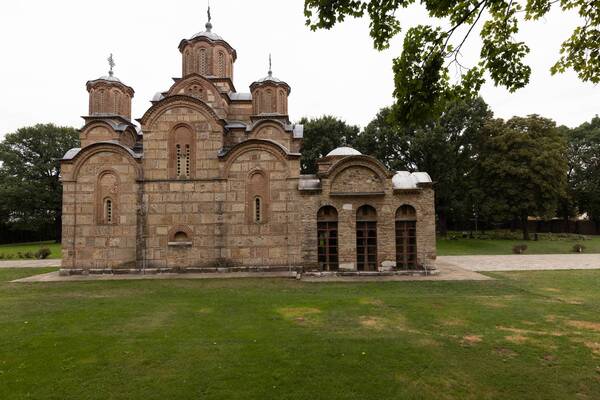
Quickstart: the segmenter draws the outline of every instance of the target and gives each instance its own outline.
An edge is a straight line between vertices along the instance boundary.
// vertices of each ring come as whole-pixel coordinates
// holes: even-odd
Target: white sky
[[[0,137],[23,126],[47,122],[80,127],[88,106],[85,82],[107,74],[107,57],[112,51],[116,62],[115,75],[136,90],[132,115],[138,119],[150,105],[149,101],[155,92],[167,90],[172,83],[171,77],[181,76],[181,59],[177,47],[180,40],[203,30],[206,19],[206,0],[180,0],[160,1],[17,0],[0,2]],[[274,75],[288,82],[292,88],[289,105],[291,119],[297,121],[303,116],[335,115],[353,124],[366,125],[381,107],[391,104],[393,87],[392,59],[400,54],[403,35],[394,38],[390,49],[380,52],[374,50],[368,32],[368,21],[350,19],[328,31],[311,32],[304,24],[303,0],[212,0],[213,32],[223,36],[238,52],[234,80],[238,92],[247,92],[251,82],[266,75],[268,54],[272,52]],[[481,93],[497,116],[505,118],[536,113],[552,118],[559,124],[576,126],[599,113],[600,92],[595,85],[580,82],[573,72],[555,76],[550,76],[549,68],[557,58],[560,44],[578,22],[576,15],[555,12],[542,21],[525,24],[520,35],[533,48],[528,60],[533,70],[531,83],[524,89],[512,94],[504,89],[486,85]],[[421,8],[414,7],[401,13],[405,27],[428,21]],[[465,53],[465,63],[473,62],[479,50],[479,40],[476,31]]]

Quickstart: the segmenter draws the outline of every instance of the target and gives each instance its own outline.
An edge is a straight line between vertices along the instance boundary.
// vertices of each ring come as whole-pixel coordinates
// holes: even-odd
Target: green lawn
[[[162,280],[13,284],[6,281],[43,270],[0,270],[0,399],[387,399],[599,399],[600,391],[600,271],[561,271],[494,274],[496,280],[473,282],[306,283],[293,280]]]
[[[559,240],[551,240],[545,239],[536,241],[532,240],[528,241],[501,239],[478,239],[460,238],[452,240],[442,238],[438,238],[437,243],[437,255],[485,255],[512,254],[512,247],[518,244],[525,244],[529,247],[524,254],[548,254],[573,253],[572,249],[575,244],[579,243],[586,247],[584,252],[589,253],[600,253],[600,236],[588,236],[586,240],[565,239]]]
[[[51,250],[51,254],[49,258],[56,259],[61,258],[61,244],[53,241],[47,241],[45,242],[34,242],[28,243],[8,244],[0,245],[0,254],[13,254],[16,261],[18,252],[24,253],[29,252],[34,253],[43,247],[47,247]]]

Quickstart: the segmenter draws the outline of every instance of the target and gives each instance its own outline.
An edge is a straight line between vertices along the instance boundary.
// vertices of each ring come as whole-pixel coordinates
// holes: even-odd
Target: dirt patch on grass
[[[378,306],[382,306],[385,304],[382,300],[373,298],[362,298],[358,300],[360,304]]]
[[[386,328],[387,326],[387,320],[381,317],[369,316],[361,316],[359,319],[360,325],[367,328],[378,330],[382,330]]]
[[[529,335],[552,336],[556,337],[563,336],[563,333],[558,331],[550,331],[534,330],[515,328],[512,327],[496,326],[496,329],[503,331],[511,332],[521,336]]]
[[[213,310],[211,308],[205,307],[197,310],[197,313],[200,314],[208,314],[212,312]]]
[[[600,356],[600,344],[599,342],[583,341],[584,345],[590,349],[594,355]]]
[[[365,315],[358,318],[358,322],[361,327],[369,330],[382,332],[387,331],[398,331],[420,333],[420,332],[409,329],[406,323],[406,321],[402,315],[395,315],[390,317],[386,317],[369,315]]]
[[[518,353],[510,349],[502,347],[498,347],[500,348],[495,348],[493,351],[494,353],[500,356],[504,359],[509,359],[518,356]]]
[[[482,342],[483,340],[482,336],[478,335],[465,335],[461,340],[461,344],[464,346],[471,346]]]
[[[556,292],[561,292],[561,290],[557,288],[552,288],[548,287],[550,288],[544,288],[541,290],[552,292],[558,293]]]
[[[600,332],[600,323],[596,322],[587,321],[575,320],[570,320],[566,321],[567,325],[577,328],[581,329],[590,330],[598,332]]]
[[[522,344],[528,341],[529,338],[526,336],[520,334],[516,334],[514,335],[506,336],[505,339],[506,340],[512,343],[521,345]]]
[[[286,319],[295,321],[296,323],[303,324],[309,322],[311,323],[314,322],[316,316],[321,313],[320,309],[308,307],[286,307],[277,309],[277,312],[281,315]]]

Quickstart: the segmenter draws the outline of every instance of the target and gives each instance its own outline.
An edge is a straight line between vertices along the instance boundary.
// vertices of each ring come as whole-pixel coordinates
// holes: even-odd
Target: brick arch
[[[268,172],[260,168],[253,168],[247,173],[246,184],[246,217],[248,223],[258,223],[263,224],[268,222],[269,218],[269,212],[271,199],[270,192],[270,180]],[[259,212],[260,217],[256,219],[257,208],[260,208]],[[259,205],[255,204],[258,199]]]
[[[168,242],[177,242],[176,237],[179,232],[184,232],[187,236],[187,241],[192,242],[193,240],[193,232],[191,228],[189,226],[185,225],[175,225],[170,228],[168,232]]]
[[[174,107],[188,107],[198,112],[207,118],[207,120],[218,122],[222,127],[226,124],[224,122],[207,103],[199,99],[183,95],[172,95],[174,96],[169,96],[157,102],[151,107],[146,112],[142,118],[138,120],[143,126],[151,127],[156,121],[160,117],[167,111]],[[146,129],[143,131],[152,130],[150,129]]]
[[[270,140],[250,139],[236,145],[224,156],[225,160],[224,171],[224,177],[228,177],[230,172],[231,165],[236,161],[238,157],[247,152],[259,150],[260,151],[265,151],[273,155],[285,166],[286,172],[286,176],[290,176],[289,165],[287,161],[289,155],[286,148],[277,143]]]
[[[413,220],[415,221],[419,219],[420,213],[419,209],[417,205],[406,202],[403,202],[401,205],[396,208],[395,213],[395,220]],[[414,211],[414,215],[406,215],[402,212],[405,207],[409,207]]]
[[[178,155],[176,146],[179,144],[181,146],[180,151],[185,153],[186,147],[184,146],[189,146],[189,154],[187,155],[181,153],[182,156],[185,156],[187,165],[182,166],[182,168],[189,169],[189,171],[182,171],[187,178],[190,179],[194,178],[195,174],[196,146],[197,136],[193,127],[187,123],[181,122],[176,124],[169,130],[167,138],[168,158],[168,176],[172,179],[178,178],[176,167]]]
[[[393,176],[393,173],[386,168],[380,161],[371,156],[363,155],[357,155],[353,156],[347,156],[342,158],[331,166],[327,172],[326,175],[333,181],[337,175],[345,169],[352,166],[362,166],[370,169],[377,173],[383,181]]]
[[[94,189],[96,198],[95,203],[96,211],[95,215],[96,219],[96,224],[110,225],[119,225],[119,219],[120,204],[119,197],[119,189],[121,185],[121,180],[117,171],[111,168],[106,168],[98,173]],[[108,199],[111,201],[112,222],[108,221],[105,215],[105,205]],[[103,182],[104,178],[112,177],[115,182],[111,185],[107,182]]]
[[[134,179],[137,180],[141,179],[142,173],[141,165],[133,158],[133,151],[120,144],[105,142],[100,142],[90,145],[81,150],[74,158],[73,160],[75,164],[73,171],[72,177],[75,181],[78,179],[80,170],[87,160],[88,160],[95,155],[101,152],[112,152],[121,154],[128,160],[135,170],[135,174]]]
[[[330,178],[330,192],[351,193],[359,192],[372,193],[377,193],[384,192],[386,188],[386,177],[382,175],[379,171],[368,164],[358,163],[352,163],[337,170],[334,175]]]

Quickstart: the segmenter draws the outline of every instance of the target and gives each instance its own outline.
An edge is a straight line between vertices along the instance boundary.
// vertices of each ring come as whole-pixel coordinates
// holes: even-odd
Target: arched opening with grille
[[[377,271],[377,212],[372,206],[364,205],[357,209],[356,220],[356,242],[357,264],[357,270],[362,271]]]
[[[400,269],[417,269],[417,247],[416,218],[416,210],[411,205],[403,205],[397,209],[395,219],[396,253],[396,266]]]
[[[333,271],[338,270],[339,265],[338,252],[338,214],[336,209],[332,206],[325,206],[320,208],[317,214],[318,251],[318,261],[320,269],[326,271]]]

